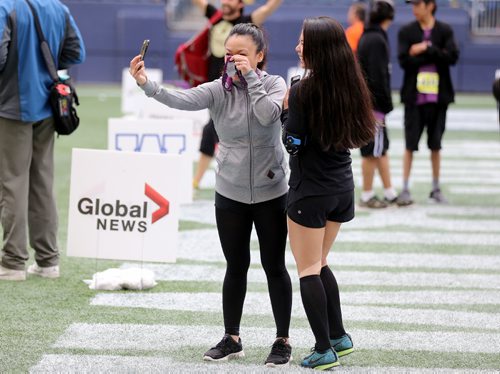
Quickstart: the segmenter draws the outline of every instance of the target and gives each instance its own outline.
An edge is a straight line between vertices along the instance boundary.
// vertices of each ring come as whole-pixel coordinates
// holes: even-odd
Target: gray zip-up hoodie
[[[219,150],[216,157],[217,164],[216,175],[216,191],[223,196],[236,201],[249,204],[267,201],[281,196],[287,192],[286,171],[287,166],[281,143],[281,123],[280,119],[282,104],[287,88],[284,79],[279,76],[273,76],[263,72],[250,71],[245,77],[249,88],[245,90],[239,82],[234,83],[231,92],[223,88],[221,78],[190,89],[181,91],[166,89],[154,82],[148,81],[141,87],[147,95],[173,108],[192,111],[208,108],[219,138]]]

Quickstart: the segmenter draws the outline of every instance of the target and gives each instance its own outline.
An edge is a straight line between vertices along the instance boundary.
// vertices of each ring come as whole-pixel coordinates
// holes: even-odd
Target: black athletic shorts
[[[380,157],[386,154],[386,153],[389,148],[389,140],[386,126],[380,126],[377,131],[375,135],[375,140],[360,148],[361,156],[364,157]]]
[[[212,118],[203,128],[201,141],[200,146],[200,152],[208,156],[213,157],[215,152],[216,145],[219,141],[217,133],[216,133],[213,121],[212,122]]]
[[[404,122],[405,133],[406,149],[412,151],[418,151],[418,147],[424,128],[427,128],[427,145],[430,150],[441,150],[441,142],[445,129],[447,106],[438,104],[424,104],[422,105],[405,105]]]
[[[309,228],[322,228],[326,226],[326,222],[330,221],[342,223],[350,221],[354,218],[354,190],[344,193],[336,195],[316,196],[307,197],[294,201],[294,190],[290,188],[288,199],[289,203],[287,209],[287,216],[296,223]]]

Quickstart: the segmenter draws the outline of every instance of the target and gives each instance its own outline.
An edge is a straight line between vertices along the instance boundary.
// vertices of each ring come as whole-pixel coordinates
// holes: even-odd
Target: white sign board
[[[138,87],[136,82],[129,72],[127,67],[122,70],[122,84],[121,109],[123,114],[133,114],[137,116],[142,116],[145,105],[145,103],[151,99],[146,96],[143,90]],[[148,79],[158,82],[162,82],[163,78],[163,73],[161,69],[155,69],[147,68]]]
[[[181,204],[190,203],[193,201],[193,189],[192,185],[193,171],[193,160],[196,156],[193,152],[194,145],[193,134],[193,124],[191,120],[187,119],[171,120],[173,119],[127,118],[110,118],[108,121],[108,149],[120,151],[171,154],[180,156],[178,161],[181,166],[180,172],[177,175],[180,186],[180,193],[179,198]]]
[[[169,155],[147,154],[99,150],[73,149],[72,158],[71,183],[69,209],[67,252],[68,256],[85,257],[103,259],[142,261],[175,262],[178,242],[179,196],[178,176],[180,172],[179,156]]]

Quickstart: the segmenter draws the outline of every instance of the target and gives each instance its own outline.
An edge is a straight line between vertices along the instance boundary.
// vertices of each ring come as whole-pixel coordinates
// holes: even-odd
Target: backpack
[[[180,77],[187,82],[193,87],[206,82],[208,79],[208,58],[210,54],[208,46],[209,40],[209,33],[212,26],[222,18],[222,13],[219,9],[210,19],[204,29],[189,40],[178,47],[175,53],[175,64]]]

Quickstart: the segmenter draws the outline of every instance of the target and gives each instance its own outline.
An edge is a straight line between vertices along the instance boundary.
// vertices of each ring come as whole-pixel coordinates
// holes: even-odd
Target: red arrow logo
[[[166,199],[158,192],[146,183],[145,186],[145,195],[158,205],[159,207],[152,215],[152,223],[154,223],[169,213],[169,201]]]

